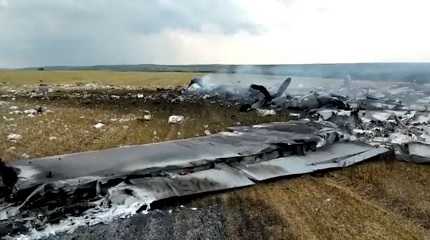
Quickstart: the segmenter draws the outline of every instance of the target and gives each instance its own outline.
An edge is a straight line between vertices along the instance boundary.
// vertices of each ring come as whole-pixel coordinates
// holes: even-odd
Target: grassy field
[[[190,205],[194,207],[203,208],[212,205],[220,205],[228,228],[225,234],[228,239],[298,239],[302,240],[313,239],[387,239],[430,239],[430,195],[428,188],[430,181],[430,170],[425,166],[387,160],[385,161],[368,162],[347,169],[337,170],[322,174],[307,175],[260,184],[253,187],[194,200]]]
[[[168,88],[186,85],[193,77],[203,75],[198,73],[153,72],[125,72],[103,71],[46,71],[24,70],[0,70],[0,86],[3,85],[14,87],[21,87],[24,85],[34,86],[43,83],[52,85],[57,84],[82,84],[93,83],[103,85],[126,86],[139,87],[153,89],[160,87]]]
[[[67,100],[59,101],[25,100],[21,99],[11,102],[3,103],[0,109],[0,157],[7,161],[19,159],[23,156],[37,157],[82,151],[103,149],[116,146],[151,143],[180,138],[186,138],[203,135],[207,133],[219,132],[227,127],[239,124],[254,124],[264,122],[287,120],[287,114],[281,114],[274,116],[260,117],[253,113],[243,113],[238,111],[237,107],[226,108],[216,105],[210,105],[201,103],[189,104],[165,104],[122,101],[111,103],[92,103]],[[11,114],[11,107],[17,111],[23,111],[41,106],[49,111],[31,118],[25,114]],[[185,119],[184,123],[179,125],[168,124],[169,115],[183,115]],[[15,143],[6,140],[9,134],[20,134],[23,138]],[[97,129],[93,126],[98,123],[106,124],[103,128]],[[152,117],[151,121],[146,121],[143,116],[149,113]]]
[[[411,239],[430,239],[430,168],[426,165],[420,165],[389,159],[368,162],[345,169],[316,174],[294,177],[260,184],[249,188],[201,197],[191,201],[190,205],[201,208],[213,205],[221,205],[223,210],[223,219],[229,224],[225,234],[226,239]],[[148,143],[203,135],[209,132],[213,133],[233,125],[288,120],[288,113],[270,117],[261,117],[253,113],[241,113],[234,107],[225,108],[218,105],[203,103],[188,104],[180,103],[162,103],[119,100],[115,102],[103,102],[81,101],[77,99],[45,100],[38,100],[30,98],[5,98],[0,104],[0,158],[10,161],[27,157],[35,157],[106,148],[124,145]],[[183,73],[131,73],[100,71],[66,72],[0,71],[0,81],[5,85],[19,88],[24,84],[38,84],[41,79],[46,83],[53,84],[88,83],[113,84],[119,86],[131,85],[141,87],[172,87],[185,84],[195,74]],[[42,106],[49,110],[42,114],[30,117],[25,114],[13,114],[15,110],[21,111],[37,107]],[[167,120],[171,114],[180,114],[186,117],[183,125],[168,125]],[[16,142],[8,141],[7,136],[12,133],[20,134],[23,138]],[[149,122],[143,119],[148,110],[153,117]],[[106,125],[97,130],[94,125],[100,122]]]

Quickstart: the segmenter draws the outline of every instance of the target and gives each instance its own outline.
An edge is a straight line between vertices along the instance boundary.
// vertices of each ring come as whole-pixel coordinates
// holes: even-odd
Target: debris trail
[[[302,120],[279,123],[271,123],[251,126],[231,127],[229,131],[202,137],[137,146],[133,146],[90,152],[80,153],[14,162],[12,167],[20,172],[16,185],[17,191],[1,212],[7,212],[8,220],[0,221],[0,225],[13,222],[25,232],[27,226],[32,226],[38,231],[65,230],[65,224],[71,229],[77,224],[69,221],[82,221],[82,216],[102,222],[109,221],[108,215],[121,216],[123,212],[133,214],[140,210],[149,208],[149,203],[168,198],[186,196],[199,193],[216,191],[253,185],[260,181],[281,176],[311,172],[323,169],[345,167],[358,162],[389,153],[386,148],[376,148],[364,144],[349,142],[335,124],[328,122],[318,122]],[[40,222],[26,216],[38,216],[44,216],[44,221]],[[54,225],[59,221],[62,227]]]
[[[292,81],[288,77],[280,86],[276,94],[272,95],[263,84],[249,83],[249,94],[234,90],[235,86],[229,85],[230,89],[220,81],[220,86],[216,86],[216,81],[209,81],[216,76],[212,74],[204,77],[199,81],[195,80],[190,82],[190,88],[195,84],[199,84],[199,91],[191,91],[198,96],[202,94],[223,97],[225,101],[231,101],[241,104],[241,111],[255,111],[261,115],[273,114],[273,110],[279,112],[293,110],[303,111],[298,118],[310,119],[317,121],[327,121],[332,122],[355,140],[374,145],[381,145],[397,151],[398,156],[408,156],[410,146],[421,146],[413,148],[415,156],[421,156],[419,162],[429,162],[425,149],[430,149],[430,112],[428,108],[428,102],[423,100],[422,96],[430,96],[430,85],[426,84],[417,85],[406,82],[398,82],[352,81],[348,75],[342,83],[336,83],[336,80],[324,80],[326,84],[318,84],[318,81],[307,82],[303,81],[294,89],[286,90]],[[219,95],[220,89],[224,89],[235,96],[229,94]],[[273,82],[267,80],[267,85],[273,87]],[[243,88],[243,81],[241,86],[236,88]],[[289,93],[284,96],[285,91]]]

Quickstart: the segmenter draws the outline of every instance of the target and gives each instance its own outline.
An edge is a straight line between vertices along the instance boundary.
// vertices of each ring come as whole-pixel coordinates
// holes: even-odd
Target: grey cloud
[[[232,0],[225,1],[207,0],[190,0],[184,1],[162,0],[129,0],[125,1],[103,0],[40,0],[36,1],[26,0],[16,0],[6,2],[6,7],[0,8],[0,28],[3,32],[0,36],[0,62],[5,62],[10,66],[70,64],[75,65],[128,63],[164,61],[160,56],[166,56],[160,51],[170,51],[171,56],[175,55],[174,43],[163,42],[161,38],[163,31],[182,30],[196,32],[200,32],[207,26],[213,26],[224,34],[232,34],[242,30],[254,33],[258,31],[257,24],[248,19],[245,11]],[[153,49],[152,46],[164,47],[164,49]],[[172,61],[172,57],[167,57],[166,61]]]

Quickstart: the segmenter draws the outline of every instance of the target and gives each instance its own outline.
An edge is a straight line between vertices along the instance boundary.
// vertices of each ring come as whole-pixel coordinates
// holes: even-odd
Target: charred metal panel
[[[338,143],[327,147],[320,151],[312,152],[307,153],[305,156],[290,156],[252,164],[238,164],[234,166],[246,173],[252,180],[260,181],[283,176],[302,174],[330,168],[336,168],[345,167],[371,158],[388,152],[390,150],[383,148],[376,148],[362,144],[354,143]]]

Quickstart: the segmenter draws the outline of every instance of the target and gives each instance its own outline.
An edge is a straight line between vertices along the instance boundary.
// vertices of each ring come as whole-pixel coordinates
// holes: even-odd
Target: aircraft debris
[[[311,172],[323,169],[345,167],[375,157],[390,153],[390,150],[382,147],[376,148],[366,144],[353,142],[346,138],[338,126],[330,122],[320,121],[301,120],[295,121],[262,124],[251,126],[237,126],[229,128],[228,131],[201,137],[135,146],[126,146],[119,148],[17,161],[8,165],[18,173],[18,181],[12,186],[17,189],[12,195],[11,200],[0,204],[0,215],[3,219],[0,223],[14,221],[16,227],[32,226],[41,231],[49,224],[54,224],[63,218],[63,229],[70,230],[82,224],[95,224],[111,218],[148,210],[153,202],[168,198],[185,196],[195,194],[253,185],[262,180],[295,174]],[[32,216],[43,216],[44,222],[37,221]]]
[[[161,92],[159,98],[171,102],[208,100],[240,105],[242,110],[272,113],[283,111],[297,110],[301,113],[291,113],[299,120],[279,123],[271,123],[249,126],[234,126],[221,133],[204,132],[207,136],[136,146],[128,146],[106,150],[62,155],[36,159],[24,159],[13,163],[0,165],[2,177],[13,171],[17,176],[3,182],[3,187],[10,190],[0,202],[0,234],[3,224],[14,223],[14,228],[26,230],[31,226],[40,231],[60,222],[62,231],[72,230],[80,225],[95,224],[149,210],[152,203],[166,199],[253,185],[271,178],[307,173],[330,168],[341,168],[370,159],[394,153],[400,159],[422,163],[430,163],[430,115],[425,105],[413,96],[413,87],[389,86],[389,91],[379,92],[377,88],[354,88],[350,79],[345,81],[344,87],[332,90],[320,86],[309,91],[305,83],[300,83],[296,89],[286,90],[292,83],[291,79],[285,80],[277,90],[258,83],[250,84],[244,89],[230,89],[225,86],[208,85],[202,78],[191,81],[183,97],[179,98],[173,94]],[[183,123],[185,116],[173,115],[167,120],[173,124]],[[154,130],[154,141],[159,140],[158,133]],[[156,97],[149,96],[145,101]],[[36,216],[43,216],[42,221]]]
[[[106,124],[104,124],[100,122],[96,124],[95,123],[94,128],[99,129],[103,128],[105,125]]]
[[[150,114],[145,114],[143,117],[144,120],[147,121],[151,120],[152,119],[152,115]]]
[[[271,111],[300,111],[300,114],[293,113],[289,115],[298,119],[312,119],[316,121],[325,121],[334,123],[347,135],[352,139],[374,145],[382,145],[394,149],[399,145],[411,144],[415,143],[430,144],[430,113],[426,105],[422,105],[423,101],[419,93],[424,96],[430,95],[430,88],[416,85],[408,85],[404,83],[397,83],[390,85],[385,83],[383,88],[374,88],[375,82],[368,83],[369,85],[362,84],[364,81],[359,82],[360,87],[354,87],[351,79],[347,76],[339,87],[334,89],[327,88],[323,84],[317,88],[312,81],[310,88],[306,88],[301,82],[295,89],[287,90],[292,82],[290,78],[285,79],[276,92],[272,87],[271,91],[263,84],[250,83],[247,95],[240,89],[227,89],[226,85],[217,86],[215,82],[210,82],[204,77],[191,81],[189,87],[198,85],[197,95],[207,95],[223,97],[224,101],[233,101],[241,104],[240,111],[248,111],[255,110],[260,115],[264,115]],[[219,94],[222,89],[227,90],[229,94]],[[304,88],[311,91],[305,93]],[[234,88],[233,84],[228,87]]]
[[[12,142],[16,142],[22,139],[23,138],[22,135],[18,134],[11,133],[13,134],[9,134],[7,137],[8,140]]]
[[[179,124],[183,123],[183,122],[185,118],[184,116],[180,115],[173,115],[169,117],[168,122],[172,124]]]
[[[275,110],[271,109],[256,109],[258,115],[261,116],[271,116],[276,115],[276,114]]]

